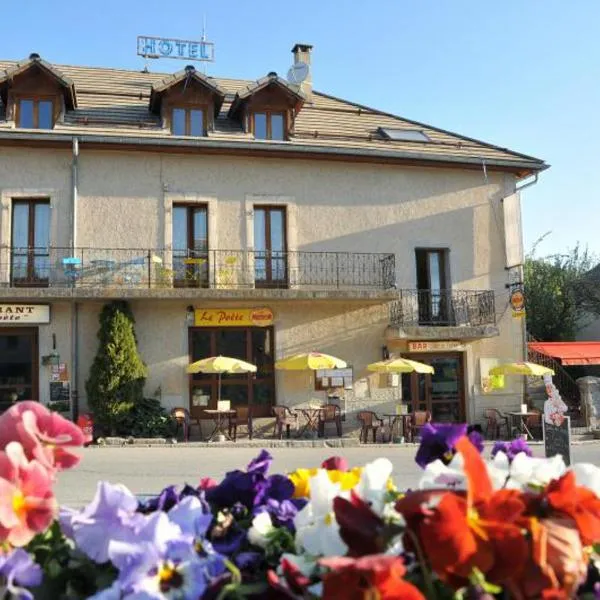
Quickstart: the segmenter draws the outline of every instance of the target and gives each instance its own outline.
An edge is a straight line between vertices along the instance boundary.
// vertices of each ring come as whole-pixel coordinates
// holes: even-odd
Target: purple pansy
[[[438,424],[426,423],[421,429],[421,442],[415,458],[418,465],[424,468],[430,463],[436,460],[442,460],[445,464],[449,463],[454,455],[454,446],[457,441],[466,434],[467,428],[467,424]]]
[[[114,540],[126,542],[136,540],[136,530],[143,525],[145,517],[136,512],[138,501],[128,489],[121,485],[113,485],[106,482],[99,482],[96,494],[91,503],[81,511],[63,511],[59,517],[61,528],[66,535],[73,538],[79,549],[89,556],[93,560],[99,563],[104,563],[109,560],[108,549],[110,542]]]
[[[0,554],[0,575],[6,582],[6,588],[10,594],[10,597],[19,600],[32,600],[35,596],[24,587],[37,587],[42,581],[42,570],[40,566],[34,562],[31,556],[22,548],[18,548],[7,554]]]
[[[503,452],[507,457],[510,463],[519,453],[525,453],[526,455],[531,457],[533,454],[531,449],[528,445],[526,441],[521,438],[518,438],[511,441],[497,441],[495,442],[491,452],[491,457],[494,458],[498,452]]]
[[[484,439],[483,435],[479,432],[474,430],[467,434],[468,438],[476,449],[482,454],[484,450]]]

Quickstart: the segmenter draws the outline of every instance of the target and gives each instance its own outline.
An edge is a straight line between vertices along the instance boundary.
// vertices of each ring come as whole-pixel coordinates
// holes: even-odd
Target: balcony
[[[473,339],[496,336],[500,333],[496,325],[495,298],[493,290],[399,290],[397,299],[390,304],[390,326],[388,330],[388,337],[418,339]]]
[[[204,297],[308,298],[325,294],[334,297],[363,298],[394,297],[395,259],[393,254],[333,252],[275,252],[232,250],[204,250],[198,251],[150,249],[69,248],[34,248],[14,249],[0,246],[0,288],[4,297],[9,289],[13,295],[52,297],[146,297],[181,298]]]

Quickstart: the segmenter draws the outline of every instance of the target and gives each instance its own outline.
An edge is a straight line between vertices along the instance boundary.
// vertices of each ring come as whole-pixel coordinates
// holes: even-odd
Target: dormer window
[[[207,112],[205,108],[197,107],[173,107],[171,113],[171,131],[173,135],[182,136],[190,136],[201,137],[206,135],[206,118]]]
[[[16,102],[16,123],[18,128],[35,129],[52,129],[54,125],[54,102],[50,99],[28,98],[19,98]]]
[[[256,112],[252,114],[252,122],[251,126],[255,139],[283,141],[287,138],[287,134],[285,125],[286,119],[286,114],[282,112],[264,111],[266,112]]]

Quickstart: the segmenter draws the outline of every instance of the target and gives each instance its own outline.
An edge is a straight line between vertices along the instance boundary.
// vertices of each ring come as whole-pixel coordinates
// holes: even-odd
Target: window
[[[395,141],[427,142],[431,141],[429,137],[421,130],[413,129],[386,128],[380,127],[379,132],[384,138]]]
[[[50,206],[48,200],[17,200],[13,201],[12,212],[11,276],[14,285],[37,286],[44,286],[48,284],[50,266],[49,247]]]
[[[286,232],[286,212],[284,207],[254,206],[254,215],[255,283],[256,287],[271,287],[282,288],[287,287],[287,255]]]
[[[53,112],[54,104],[52,100],[28,99],[24,99],[17,100],[17,125],[19,128],[38,129],[52,129],[54,124],[53,119]]]
[[[191,136],[200,137],[205,136],[206,128],[206,124],[205,120],[206,112],[203,108],[173,108],[171,118],[171,131],[173,135],[184,136]]]
[[[264,112],[255,112],[252,116],[252,129],[255,139],[272,140],[282,141],[286,139],[285,122],[285,113],[281,112],[273,112],[268,111]]]
[[[416,249],[416,256],[419,320],[420,324],[449,324],[449,312],[451,301],[451,295],[448,291],[449,249]]]
[[[208,265],[208,238],[207,205],[174,205],[173,210],[172,229],[174,283],[175,287],[208,287],[209,270]]]

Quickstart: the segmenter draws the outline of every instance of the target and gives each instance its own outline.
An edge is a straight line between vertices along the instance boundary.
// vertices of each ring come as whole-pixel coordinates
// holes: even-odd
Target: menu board
[[[570,418],[566,416],[560,425],[549,424],[543,419],[545,453],[546,457],[550,457],[561,454],[565,463],[568,467],[571,462],[571,447],[570,424]]]
[[[63,382],[60,381],[56,382],[50,382],[50,402],[56,402],[63,401],[70,402],[70,387],[68,382]]]
[[[341,369],[328,369],[315,371],[315,391],[325,391],[334,388],[352,389],[353,385],[353,371],[352,367],[348,367]]]

